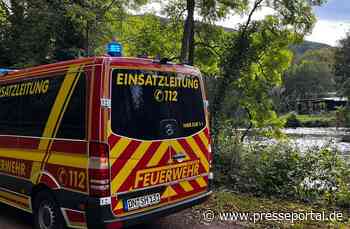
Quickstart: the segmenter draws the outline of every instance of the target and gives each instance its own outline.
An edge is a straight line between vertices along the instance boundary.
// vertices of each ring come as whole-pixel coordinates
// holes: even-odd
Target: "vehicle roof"
[[[180,72],[185,74],[189,74],[200,75],[198,68],[186,65],[173,63],[161,64],[153,59],[144,58],[126,57],[94,56],[96,57],[87,57],[71,60],[58,62],[56,63],[41,65],[29,68],[19,69],[17,71],[9,72],[4,76],[0,78],[5,79],[10,79],[14,77],[28,73],[36,73],[48,72],[48,70],[53,70],[55,69],[60,70],[66,68],[71,65],[76,64],[85,64],[86,66],[90,66],[102,64],[106,62],[110,64],[111,66],[140,69],[151,70],[163,71]]]

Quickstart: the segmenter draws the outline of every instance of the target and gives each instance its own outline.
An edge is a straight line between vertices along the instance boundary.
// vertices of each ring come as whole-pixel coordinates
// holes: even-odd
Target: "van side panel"
[[[91,79],[89,83],[89,87],[91,88],[91,93],[89,96],[89,117],[88,122],[89,126],[88,131],[88,141],[104,141],[102,133],[104,129],[104,122],[102,114],[103,110],[101,106],[101,100],[103,89],[102,81],[104,69],[105,69],[105,64],[102,63],[102,60],[98,59],[95,64],[94,68],[92,72]]]
[[[8,77],[0,78],[0,105],[8,102],[9,106],[6,110],[3,104],[1,117],[12,112],[9,120],[3,118],[0,125],[0,201],[29,212],[32,211],[31,195],[34,188],[39,184],[43,184],[52,190],[57,196],[60,205],[67,210],[68,219],[78,214],[71,212],[77,210],[79,204],[85,203],[88,196],[88,116],[87,108],[89,103],[88,98],[90,88],[89,84],[94,67],[91,60],[64,65],[52,65],[46,68],[40,67],[17,72]],[[82,228],[86,227],[82,221],[81,212],[78,220]],[[16,86],[18,90],[12,90]],[[6,92],[9,87],[10,93]],[[19,102],[14,103],[15,99]]]

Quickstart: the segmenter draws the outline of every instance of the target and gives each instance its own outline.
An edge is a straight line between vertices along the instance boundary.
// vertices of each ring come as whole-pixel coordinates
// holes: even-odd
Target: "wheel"
[[[37,229],[64,229],[65,227],[64,219],[63,218],[59,208],[56,202],[52,196],[48,191],[40,191],[36,196],[34,200],[33,208],[34,212],[34,228]]]

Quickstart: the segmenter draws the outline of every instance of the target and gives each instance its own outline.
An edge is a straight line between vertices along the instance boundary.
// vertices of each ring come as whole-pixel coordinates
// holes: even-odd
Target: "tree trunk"
[[[192,63],[193,64],[194,41],[194,16],[195,4],[195,0],[187,0],[187,15],[186,19],[184,23],[184,29],[182,43],[181,54],[180,59],[182,63],[190,64]],[[192,61],[190,58],[191,55]]]
[[[193,24],[191,32],[190,41],[189,48],[188,63],[190,65],[194,65],[194,55],[195,49],[194,34],[194,30],[195,24]]]
[[[212,145],[213,149],[213,152],[216,153],[218,148],[218,139],[220,132],[220,116],[222,108],[223,102],[223,98],[225,98],[228,85],[227,81],[224,77],[223,79],[219,80],[218,84],[215,89],[213,101],[210,107],[210,112],[212,116],[211,121],[211,127],[212,139],[213,143]]]

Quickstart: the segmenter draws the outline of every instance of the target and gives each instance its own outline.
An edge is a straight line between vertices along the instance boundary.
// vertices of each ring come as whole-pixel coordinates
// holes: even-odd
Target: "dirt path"
[[[150,227],[147,227],[147,229],[155,228],[160,229],[243,229],[244,227],[238,225],[226,223],[218,222],[214,222],[209,224],[205,224],[201,222],[199,214],[196,214],[190,209],[183,211],[173,215],[163,218],[159,219],[158,221],[153,223]],[[141,226],[140,228],[137,229],[141,229]]]
[[[226,224],[218,222],[213,223],[209,225],[206,225],[200,222],[198,215],[193,213],[190,209],[186,210],[170,216],[154,220],[155,221],[150,222],[130,228],[131,229],[240,229],[244,227],[234,225]],[[32,229],[32,224],[31,215],[11,207],[5,206],[7,205],[0,204],[0,229]]]

